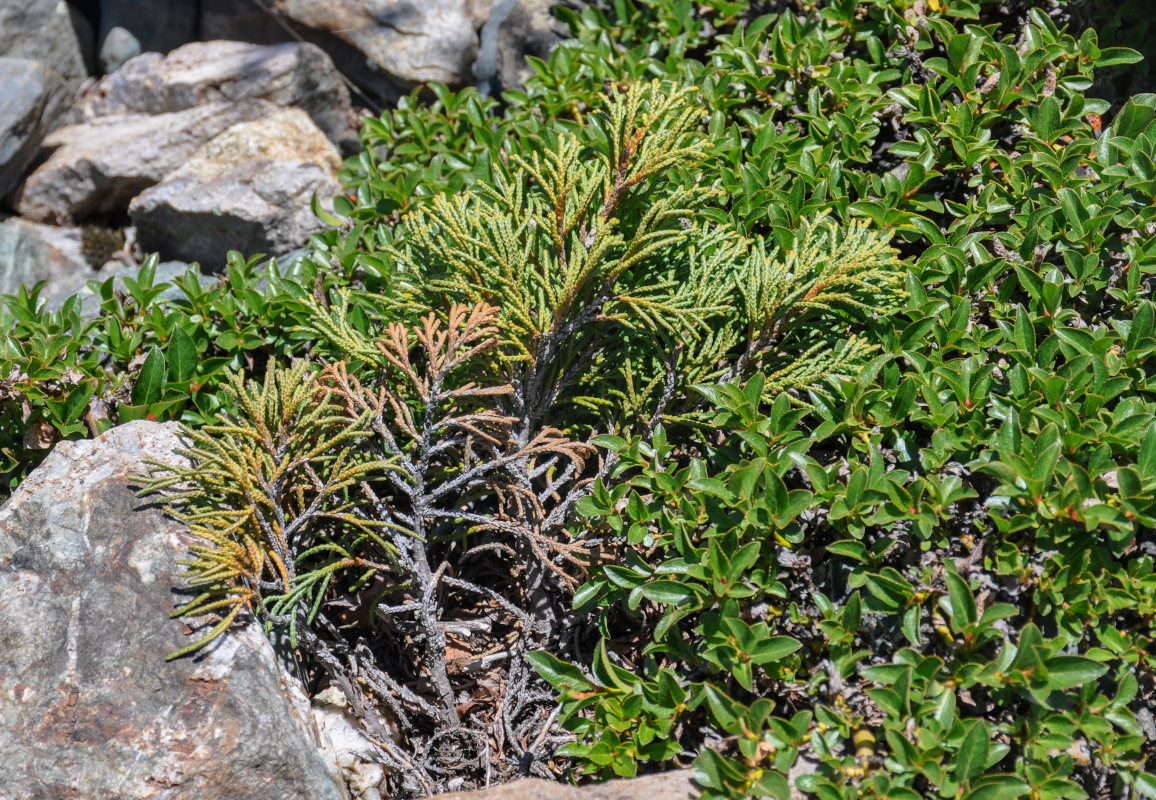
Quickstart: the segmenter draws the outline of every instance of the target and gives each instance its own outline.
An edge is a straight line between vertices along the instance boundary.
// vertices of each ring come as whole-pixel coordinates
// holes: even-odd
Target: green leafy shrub
[[[179,616],[222,615],[203,636],[175,656],[204,647],[246,609],[271,627],[287,627],[292,643],[345,692],[370,731],[381,733],[385,708],[398,723],[397,749],[381,752],[402,792],[442,785],[449,775],[479,783],[486,778],[480,761],[457,763],[461,748],[477,748],[496,724],[511,732],[490,756],[502,776],[516,775],[520,761],[549,776],[535,744],[550,734],[552,695],[534,689],[537,680],[521,661],[523,652],[544,647],[566,653],[575,630],[565,607],[594,550],[564,533],[573,508],[617,465],[617,455],[597,451],[624,436],[650,437],[664,421],[695,431],[705,422],[692,383],[767,371],[758,384],[769,398],[815,388],[858,369],[874,349],[855,329],[902,303],[901,264],[884,240],[861,224],[838,226],[819,218],[800,231],[797,251],[782,253],[699,214],[716,196],[678,185],[678,168],[693,169],[708,148],[687,90],[642,82],[608,96],[605,114],[589,118],[579,132],[551,129],[468,193],[434,200],[403,218],[386,255],[395,267],[377,275],[378,293],[335,291],[327,298],[304,298],[311,317],[300,326],[325,365],[319,373],[301,363],[288,373],[271,368],[261,386],[230,377],[234,412],[189,435],[188,467],[162,468],[146,481],[146,491],[167,491],[171,510],[203,539],[187,563],[196,599],[176,611]],[[489,655],[505,667],[485,698],[460,700]],[[431,753],[424,763],[401,753]]]
[[[1096,32],[1056,24],[1081,19],[1080,4],[883,0],[783,4],[622,0],[556,12],[572,30],[522,90],[495,100],[433,86],[433,102],[406,101],[363,128],[364,152],[344,167],[350,190],[301,275],[262,293],[247,272],[200,306],[193,285],[169,308],[220,382],[226,366],[269,377],[164,409],[198,428],[221,411],[218,426],[189,432],[195,469],[157,478],[178,513],[202,528],[206,545],[191,556],[190,578],[204,594],[180,613],[219,612],[193,650],[245,612],[290,631],[314,685],[337,684],[382,749],[398,792],[420,795],[456,776],[480,782],[486,752],[502,779],[520,770],[558,774],[556,718],[571,732],[564,749],[577,773],[606,778],[690,764],[712,797],[786,796],[789,784],[815,798],[1156,797],[1153,570],[1156,464],[1153,275],[1156,271],[1156,96],[1117,94],[1136,53],[1100,45]],[[14,312],[36,344],[19,351],[30,409],[67,435],[83,435],[76,415],[118,385],[128,415],[186,392],[170,316],[110,306],[94,327],[38,313],[26,297]],[[655,78],[678,103],[646,127],[640,86]],[[21,442],[29,417],[14,396],[0,421]],[[561,698],[561,711],[519,657],[523,651]],[[898,274],[887,241],[908,258]]]
[[[740,438],[701,457],[678,446],[659,462],[657,442],[623,442],[624,483],[594,490],[583,536],[608,537],[625,549],[576,595],[576,610],[598,609],[603,639],[588,675],[543,653],[536,664],[563,694],[564,717],[583,741],[568,747],[595,774],[632,774],[646,763],[695,760],[699,780],[719,796],[786,795],[785,773],[795,768],[799,787],[820,797],[1077,797],[1153,793],[1152,652],[1152,447],[1156,447],[1151,359],[1152,208],[1145,162],[1152,140],[1151,96],[1133,97],[1098,131],[1109,104],[1085,97],[1094,67],[1131,62],[1135,54],[1098,48],[1094,34],[1066,37],[1038,10],[1012,35],[958,21],[982,9],[944,2],[901,17],[886,4],[834,3],[818,14],[759,19],[717,41],[706,63],[677,68],[705,79],[703,97],[720,105],[718,132],[733,144],[733,169],[719,168],[738,224],[787,236],[800,219],[828,207],[838,216],[865,216],[907,241],[914,257],[907,310],[880,322],[885,354],[800,419],[783,407],[763,418],[735,387],[708,391],[722,411],[717,425]],[[630,53],[602,47],[600,56],[634,70]],[[802,644],[758,663],[782,635]]]
[[[147,259],[136,276],[89,282],[100,308],[94,315],[82,313],[82,297],[69,297],[58,311],[49,311],[40,296],[43,284],[1,299],[0,324],[8,332],[0,347],[0,472],[10,490],[38,464],[57,440],[97,435],[117,424],[136,419],[178,419],[198,427],[212,420],[228,399],[222,390],[227,369],[253,368],[271,359],[284,364],[295,352],[307,352],[313,343],[294,327],[308,317],[303,299],[336,285],[348,285],[352,273],[326,265],[338,257],[318,252],[282,272],[273,261],[260,268],[261,256],[245,259],[233,252],[222,274],[208,282],[195,264],[171,282],[156,282],[156,256]]]

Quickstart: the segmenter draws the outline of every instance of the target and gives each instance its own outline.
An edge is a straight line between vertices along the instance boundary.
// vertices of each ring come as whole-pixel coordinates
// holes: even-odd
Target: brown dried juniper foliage
[[[576,133],[563,131],[501,168],[476,191],[440,200],[401,222],[394,250],[396,278],[379,296],[338,292],[312,305],[311,332],[322,340],[318,367],[271,368],[263,385],[232,382],[245,417],[188,434],[190,467],[156,471],[145,491],[167,491],[172,510],[202,538],[188,563],[190,585],[203,593],[177,615],[219,614],[187,653],[213,640],[246,609],[272,629],[285,629],[313,687],[338,686],[375,744],[392,792],[402,796],[483,785],[530,773],[553,778],[562,769],[551,754],[568,737],[556,727],[557,699],[522,658],[526,651],[544,649],[575,661],[590,639],[586,621],[567,614],[574,589],[588,567],[607,557],[597,541],[571,539],[566,530],[575,505],[615,464],[597,437],[651,432],[658,424],[700,426],[698,384],[765,372],[767,395],[789,394],[796,402],[836,374],[852,373],[873,349],[854,327],[900,302],[902,266],[884,237],[858,224],[838,227],[823,217],[802,226],[795,250],[784,254],[701,217],[699,209],[716,198],[709,189],[682,189],[675,172],[694,169],[708,149],[692,90],[642,84],[609,96],[607,113]]]

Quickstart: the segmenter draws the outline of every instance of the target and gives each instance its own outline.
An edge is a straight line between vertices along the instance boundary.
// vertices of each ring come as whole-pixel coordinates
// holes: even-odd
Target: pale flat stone
[[[702,792],[693,784],[689,770],[678,770],[627,780],[614,780],[582,787],[575,787],[538,779],[524,779],[478,791],[451,793],[438,795],[438,800],[694,800]]]

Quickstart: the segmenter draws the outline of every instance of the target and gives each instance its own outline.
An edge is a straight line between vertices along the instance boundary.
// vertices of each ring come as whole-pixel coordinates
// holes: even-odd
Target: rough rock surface
[[[355,59],[335,57],[342,69],[367,88],[374,86],[373,69],[394,88],[394,95],[406,91],[417,83],[435,81],[456,85],[472,82],[471,70],[478,47],[475,19],[470,4],[461,0],[330,0],[322,4],[311,0],[276,0],[273,8],[287,19],[308,30],[335,38],[356,50],[367,63],[357,64]]]
[[[64,0],[6,0],[0,3],[0,56],[36,60],[56,70],[63,78],[70,94],[76,90],[88,74],[77,35],[72,22],[70,8]]]
[[[299,36],[317,44],[331,56],[336,64],[374,102],[390,105],[420,82],[438,81],[453,85],[480,84],[492,91],[520,86],[528,74],[526,54],[545,58],[558,38],[561,24],[550,15],[551,0],[334,0],[322,4],[311,0],[276,0],[265,7],[233,0],[201,0],[201,33],[206,38],[236,39],[264,43],[287,42]]]
[[[178,441],[173,424],[136,422],[113,429],[95,440],[61,443],[0,510],[0,795],[8,800],[63,798],[114,800],[263,800],[301,798],[336,800],[345,796],[316,749],[316,736],[302,695],[278,667],[272,648],[253,625],[228,635],[201,656],[165,662],[163,656],[187,642],[180,623],[168,618],[180,576],[174,560],[187,542],[185,528],[134,496],[130,476],[142,470],[142,458],[169,459]]]
[[[337,765],[348,788],[356,800],[382,800],[381,785],[385,777],[385,770],[377,755],[378,748],[367,737],[361,725],[348,710],[348,702],[340,690],[335,687],[330,687],[313,697],[311,712],[319,737],[321,751],[326,759]]]
[[[144,52],[167,52],[196,38],[197,30],[197,0],[100,0],[100,59],[102,71],[111,74],[129,59]]]
[[[341,190],[334,176],[340,164],[339,154],[301,109],[288,109],[261,120],[239,124],[212,140],[185,165],[133,200],[129,210],[142,248],[160,251],[165,258],[200,262],[208,272],[222,265],[229,249],[247,253],[278,254],[305,244],[310,234],[325,227],[311,212],[311,195],[327,202]]]
[[[0,57],[0,198],[17,185],[26,167],[30,165],[39,149],[40,142],[50,129],[53,122],[64,108],[67,93],[60,75],[40,62],[23,59]]]
[[[680,770],[625,780],[614,780],[599,784],[581,787],[573,787],[538,779],[525,779],[475,792],[450,793],[438,795],[438,800],[692,800],[701,794],[692,782],[689,771]]]
[[[12,197],[12,204],[20,214],[34,220],[51,224],[66,225],[95,214],[124,210],[132,198],[182,165],[201,147],[214,137],[238,122],[267,116],[277,107],[258,101],[238,103],[211,103],[167,114],[116,114],[57,129],[44,139],[43,146],[53,151],[50,157],[34,171]]]
[[[77,228],[64,228],[42,225],[18,218],[0,220],[0,294],[16,294],[21,285],[30,287],[42,280],[49,282],[41,296],[47,297],[61,293],[69,294],[81,288],[87,280],[96,275],[86,262],[83,252],[81,231]]]
[[[264,100],[282,107],[302,107],[334,143],[348,150],[357,144],[356,119],[351,106],[349,94],[330,58],[317,46],[295,42],[271,46],[259,46],[236,41],[211,41],[188,44],[164,56],[153,51],[134,59],[86,89],[77,100],[70,114],[69,122],[84,122],[109,115],[171,113],[210,103],[247,103]]]

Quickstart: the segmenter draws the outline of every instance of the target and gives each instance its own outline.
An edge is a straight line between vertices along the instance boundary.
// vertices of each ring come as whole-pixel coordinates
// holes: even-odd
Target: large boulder
[[[288,19],[307,29],[330,35],[353,47],[364,57],[366,66],[379,70],[385,83],[404,91],[417,84],[435,81],[453,85],[471,83],[471,70],[478,46],[475,21],[468,3],[463,0],[333,0],[323,3],[306,0],[276,0],[274,8]]]
[[[197,35],[197,0],[100,0],[100,60],[103,73],[112,73],[128,60],[145,52],[167,52],[195,39]]]
[[[61,75],[39,62],[23,59],[0,57],[0,197],[4,196],[17,185],[25,170],[31,163],[37,154],[41,141],[67,103],[67,93]]]
[[[84,286],[85,282],[95,276],[84,256],[82,231],[78,228],[64,228],[42,225],[19,218],[10,218],[0,221],[0,294],[16,294],[22,285],[30,288],[40,281],[48,282],[42,297],[73,293]]]
[[[38,61],[53,68],[61,75],[70,94],[76,90],[88,75],[69,5],[63,0],[7,0],[0,3],[0,56]]]
[[[229,250],[253,253],[279,254],[306,244],[310,234],[325,227],[311,212],[311,199],[314,194],[328,203],[342,188],[334,176],[340,164],[340,155],[303,110],[289,108],[261,120],[236,125],[207,144],[188,163],[136,198],[128,209],[143,249],[159,251],[166,258],[200,262],[210,271],[222,265]]]
[[[278,106],[303,108],[334,143],[349,151],[357,145],[357,122],[347,89],[329,57],[316,45],[294,42],[265,47],[237,41],[210,41],[186,44],[165,56],[152,51],[130,61],[120,69],[87,88],[75,102],[68,121],[79,123],[110,115],[171,113],[207,104],[226,103],[239,104],[266,101]]]
[[[29,476],[0,511],[0,795],[9,800],[64,798],[103,800],[260,800],[283,799],[338,800],[346,794],[317,749],[317,736],[301,687],[283,672],[268,642],[253,624],[228,634],[201,655],[165,662],[164,656],[187,643],[183,624],[167,616],[180,595],[180,570],[175,561],[190,542],[187,529],[134,495],[132,475],[141,472],[145,458],[171,462],[179,442],[173,424],[136,422],[113,429],[95,440],[59,443],[44,463]]]
[[[420,84],[437,81],[456,86],[478,83],[490,91],[520,87],[529,73],[525,60],[526,54],[545,58],[559,38],[560,23],[549,13],[554,0],[333,0],[323,3],[312,0],[275,0],[269,4],[239,3],[234,0],[201,0],[201,33],[204,38],[240,39],[268,44],[302,37],[319,45],[371,101],[388,106]]]
[[[47,224],[67,225],[97,214],[125,211],[131,199],[187,162],[204,144],[238,122],[267,116],[277,110],[272,104],[258,101],[238,103],[211,103],[165,114],[114,114],[57,129],[46,137],[42,145],[52,153],[11,197],[11,203],[21,215]]]
[[[478,47],[477,29],[482,23],[474,6],[488,4],[494,0],[326,0],[275,0],[265,8],[232,0],[202,0],[202,37],[234,38],[259,42],[284,41],[299,36],[319,45],[332,57],[338,68],[361,88],[375,103],[389,105],[421,83],[436,81],[456,86],[473,83],[471,69]]]

